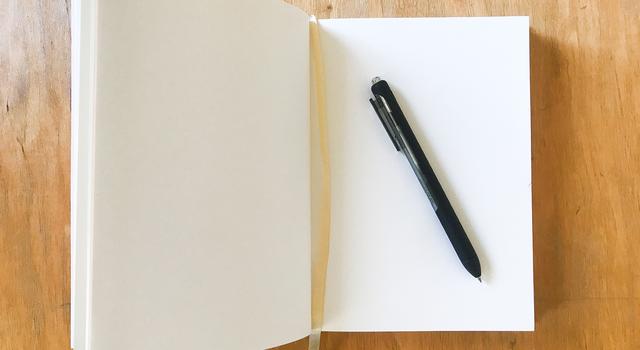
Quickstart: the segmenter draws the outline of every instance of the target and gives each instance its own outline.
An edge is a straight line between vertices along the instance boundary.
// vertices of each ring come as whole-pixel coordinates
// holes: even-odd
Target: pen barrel
[[[371,89],[373,94],[384,97],[389,106],[395,122],[402,133],[406,144],[401,146],[408,148],[411,156],[415,158],[417,166],[414,170],[430,201],[442,226],[462,264],[469,273],[475,277],[481,277],[481,266],[477,255],[466,233],[434,172],[419,144],[391,89],[386,81],[381,80],[373,84]]]

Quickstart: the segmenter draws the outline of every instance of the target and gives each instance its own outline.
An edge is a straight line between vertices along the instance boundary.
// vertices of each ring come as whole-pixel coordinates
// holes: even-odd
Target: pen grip
[[[474,275],[480,275],[480,269],[479,260],[475,251],[463,227],[448,200],[444,197],[444,201],[440,200],[440,205],[436,211],[437,216],[454,249],[460,260],[467,270]]]
[[[430,191],[437,206],[435,212],[453,248],[464,267],[468,271],[475,277],[481,276],[481,269],[479,259],[475,250],[466,233],[445,192],[435,174],[424,153],[420,151],[416,156],[418,159],[418,165],[425,178],[427,187],[424,191]],[[415,140],[416,146],[413,147],[420,147]]]
[[[430,165],[425,157],[419,161],[419,166],[426,175],[427,184],[430,188],[435,202],[437,203],[436,214],[453,248],[462,264],[469,273],[475,277],[480,277],[481,273],[481,268],[478,256],[455,212],[443,189]]]

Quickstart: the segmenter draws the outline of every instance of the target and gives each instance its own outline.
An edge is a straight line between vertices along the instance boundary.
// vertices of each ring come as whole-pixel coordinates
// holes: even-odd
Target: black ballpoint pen
[[[481,282],[481,266],[477,255],[434,172],[420,146],[387,82],[377,77],[372,80],[371,90],[374,97],[370,101],[393,143],[397,151],[402,152],[407,158],[426,194],[458,257],[467,271]]]

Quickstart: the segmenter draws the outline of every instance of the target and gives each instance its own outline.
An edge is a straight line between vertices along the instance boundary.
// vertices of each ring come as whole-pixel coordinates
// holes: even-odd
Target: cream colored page
[[[99,2],[98,15],[96,135],[95,142],[95,213],[90,336],[91,350],[130,349],[259,349],[273,346],[307,336],[310,322],[309,203],[309,92],[308,15],[280,1],[145,0],[141,1],[107,0]]]
[[[322,20],[320,24],[325,67],[332,181],[332,226],[326,296],[324,331],[532,330],[534,325],[533,304],[528,24],[527,17],[489,18]],[[462,267],[408,162],[394,147],[368,101],[371,78],[379,75],[390,83],[414,131],[479,254],[485,283],[481,284]]]

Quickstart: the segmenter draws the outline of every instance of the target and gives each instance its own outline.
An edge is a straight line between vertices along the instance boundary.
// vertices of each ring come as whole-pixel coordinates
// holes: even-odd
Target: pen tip
[[[478,277],[477,280],[481,283],[483,283],[481,277]]]
[[[381,78],[377,76],[373,78],[371,82],[372,84],[372,85],[377,83],[377,82],[381,81]]]

